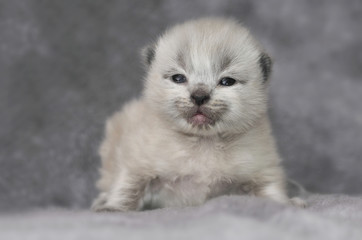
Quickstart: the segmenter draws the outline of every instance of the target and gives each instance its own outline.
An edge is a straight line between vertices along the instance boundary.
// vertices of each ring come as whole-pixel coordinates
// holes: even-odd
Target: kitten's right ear
[[[259,58],[259,64],[261,68],[263,79],[264,83],[265,82],[269,79],[271,73],[272,67],[273,64],[271,59],[269,55],[265,53],[262,53]]]
[[[144,64],[148,67],[151,65],[154,59],[155,55],[155,45],[153,44],[151,44],[143,48],[141,52]]]

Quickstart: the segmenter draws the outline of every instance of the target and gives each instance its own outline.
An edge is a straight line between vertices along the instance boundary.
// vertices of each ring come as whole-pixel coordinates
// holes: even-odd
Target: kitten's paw
[[[109,203],[108,201],[108,197],[107,193],[101,193],[93,202],[92,207],[91,205],[91,210],[97,212],[124,212],[128,210],[127,208],[121,206],[117,206]]]
[[[98,211],[96,210],[101,208],[106,204],[107,200],[107,194],[105,193],[100,193],[98,197],[94,200],[91,206],[91,210],[94,211]]]
[[[306,201],[298,197],[294,197],[289,200],[292,205],[300,208],[306,208],[307,206],[307,205]]]
[[[102,205],[104,206],[95,206],[93,207],[92,205],[92,210],[96,212],[124,212],[125,210],[121,208],[112,206]]]

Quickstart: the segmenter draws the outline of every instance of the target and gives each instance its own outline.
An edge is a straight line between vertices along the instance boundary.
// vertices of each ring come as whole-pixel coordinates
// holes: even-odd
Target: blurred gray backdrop
[[[289,176],[305,185],[310,191],[326,193],[362,194],[362,5],[360,1],[267,0],[263,1],[211,0],[182,1],[172,0],[87,1],[69,0],[48,1],[44,0],[9,0],[0,2],[0,211],[7,211],[48,206],[61,206],[75,208],[87,208],[96,193],[94,183],[98,176],[99,159],[97,149],[102,137],[104,120],[126,101],[139,95],[142,87],[143,70],[139,63],[139,49],[153,40],[170,25],[186,20],[203,16],[231,16],[244,22],[272,55],[275,62],[270,94],[270,112],[279,147]]]

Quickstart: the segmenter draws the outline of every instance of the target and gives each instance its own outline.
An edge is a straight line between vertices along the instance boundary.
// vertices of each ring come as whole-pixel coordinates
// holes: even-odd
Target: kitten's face
[[[187,133],[203,135],[210,135],[219,133],[242,132],[252,126],[266,111],[266,83],[263,77],[267,78],[268,69],[263,69],[261,58],[262,54],[254,41],[244,29],[232,22],[217,22],[212,25],[206,25],[201,21],[185,25],[177,26],[160,39],[154,51],[154,56],[148,55],[150,66],[146,84],[145,96],[148,100],[177,130]]]

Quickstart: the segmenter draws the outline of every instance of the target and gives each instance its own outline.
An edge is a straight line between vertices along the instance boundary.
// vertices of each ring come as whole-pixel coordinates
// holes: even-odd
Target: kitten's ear
[[[148,45],[142,49],[141,53],[144,64],[148,67],[151,65],[154,59],[155,55],[155,45],[153,44],[149,44],[151,45]]]
[[[272,71],[272,66],[273,64],[271,59],[268,54],[264,53],[262,53],[259,58],[259,64],[261,68],[263,79],[264,83],[265,82],[269,79],[271,71]]]

